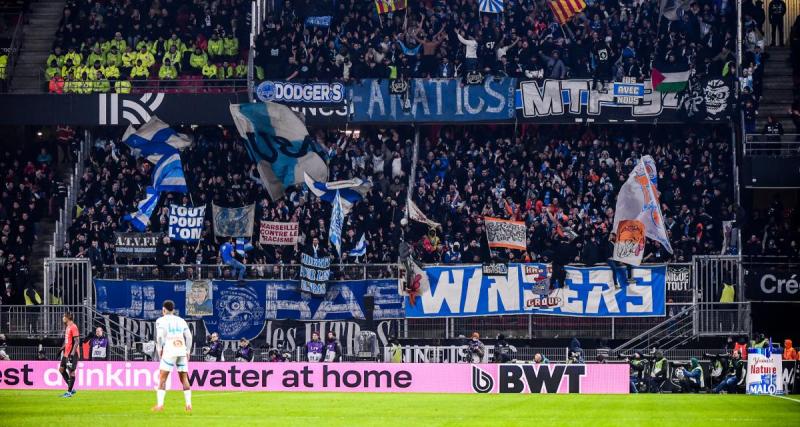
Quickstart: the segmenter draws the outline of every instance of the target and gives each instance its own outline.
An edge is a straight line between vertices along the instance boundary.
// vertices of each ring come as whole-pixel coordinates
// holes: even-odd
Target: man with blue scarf
[[[704,388],[704,376],[702,367],[701,367],[697,358],[691,358],[691,368],[688,370],[684,369],[684,377],[681,381],[681,385],[684,391],[697,392]]]

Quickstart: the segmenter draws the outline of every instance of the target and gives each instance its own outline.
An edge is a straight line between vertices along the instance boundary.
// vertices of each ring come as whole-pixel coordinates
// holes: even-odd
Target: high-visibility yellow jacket
[[[207,64],[203,66],[202,70],[202,74],[205,78],[214,79],[218,78],[217,72],[217,66],[213,64]]]
[[[224,47],[223,40],[221,39],[214,40],[209,38],[207,48],[208,54],[211,56],[219,56],[224,54]]]
[[[223,46],[224,54],[228,56],[234,56],[238,55],[239,46],[239,42],[237,38],[232,36],[228,36],[223,39]]]
[[[171,65],[162,64],[159,70],[158,77],[163,80],[168,79],[177,79],[177,71],[175,67]]]
[[[130,81],[126,80],[118,80],[115,84],[114,88],[116,93],[123,94],[130,94],[132,85]]]
[[[191,67],[198,69],[202,69],[206,65],[208,64],[208,56],[205,52],[201,52],[199,55],[195,53],[191,54],[189,63]]]

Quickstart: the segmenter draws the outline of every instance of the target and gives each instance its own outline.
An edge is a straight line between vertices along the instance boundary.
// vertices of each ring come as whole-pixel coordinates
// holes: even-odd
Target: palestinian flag
[[[678,65],[677,66],[667,67],[653,67],[651,71],[652,85],[654,90],[664,93],[671,92],[681,92],[686,88],[690,75],[690,71],[687,64],[684,66]]]

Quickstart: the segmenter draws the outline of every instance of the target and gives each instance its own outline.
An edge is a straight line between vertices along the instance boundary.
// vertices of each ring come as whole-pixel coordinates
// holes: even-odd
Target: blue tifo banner
[[[397,93],[397,88],[393,89],[389,86],[398,82],[384,79],[364,79],[349,86],[352,103],[352,122],[448,122],[507,121],[516,118],[515,101],[516,78],[486,78],[482,85],[466,85],[457,79],[412,79],[407,82],[408,86],[402,93]]]
[[[321,257],[317,258],[304,253],[301,256],[301,266],[299,274],[300,278],[300,290],[316,296],[326,295],[326,285],[330,276],[330,258],[326,257]]]
[[[289,319],[294,320],[348,320],[365,318],[364,296],[373,296],[375,301],[374,314],[375,320],[403,318],[403,297],[398,295],[396,279],[329,282],[324,298],[314,298],[299,291],[299,282],[287,280],[259,280],[247,281],[245,286],[238,286],[236,281],[212,281],[213,291],[213,315],[201,317],[209,333],[218,332],[223,340],[237,340],[242,337],[253,339],[258,336],[267,320]],[[161,316],[161,305],[165,299],[172,299],[180,316],[186,316],[186,281],[145,281],[96,279],[97,308],[101,313],[114,314],[138,320],[154,320]]]
[[[547,281],[549,273],[547,264],[510,264],[506,276],[482,276],[482,265],[473,265],[424,268],[430,283],[428,289],[421,290],[413,306],[407,296],[405,303],[406,318],[435,317],[457,317],[526,314],[553,315],[588,317],[641,317],[665,315],[665,288],[666,266],[650,266],[634,267],[631,274],[636,283],[628,283],[618,270],[619,289],[615,289],[610,268],[606,266],[600,267],[567,267],[567,287],[543,292],[542,283]]]

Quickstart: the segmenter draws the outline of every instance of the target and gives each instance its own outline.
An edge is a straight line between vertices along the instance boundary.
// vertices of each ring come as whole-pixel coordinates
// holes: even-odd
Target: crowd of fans
[[[412,193],[413,200],[430,219],[443,225],[437,230],[417,223],[401,226],[411,165],[412,130],[406,127],[361,129],[357,137],[333,131],[317,131],[315,137],[328,158],[331,181],[362,176],[374,185],[363,201],[356,204],[348,217],[343,238],[343,253],[352,248],[364,233],[368,244],[367,255],[357,261],[396,263],[398,243],[403,239],[414,244],[419,258],[425,262],[459,263],[493,259],[546,261],[552,258],[553,242],[565,230],[572,230],[570,262],[601,263],[606,260],[617,192],[640,155],[652,154],[658,165],[662,208],[674,251],[672,257],[656,243],[646,249],[646,261],[688,261],[692,255],[719,253],[723,244],[722,221],[742,219],[732,200],[730,139],[723,127],[539,127],[487,126],[481,127],[432,127],[424,130]],[[194,145],[182,155],[191,195],[166,194],[152,217],[150,231],[167,232],[169,204],[239,206],[255,202],[257,220],[300,222],[300,246],[260,246],[255,226],[254,249],[245,255],[247,264],[296,263],[303,248],[317,238],[324,248],[328,240],[330,206],[303,188],[290,187],[283,199],[271,200],[258,180],[258,173],[234,130],[216,127],[196,129]],[[142,159],[134,159],[124,145],[112,137],[98,139],[80,184],[79,211],[62,255],[92,258],[93,266],[126,262],[115,255],[113,233],[130,229],[122,217],[133,210],[150,180]],[[177,264],[217,264],[220,240],[214,238],[209,207],[202,242],[189,244],[163,239],[155,261],[159,265]],[[482,216],[519,219],[528,225],[528,247],[526,251],[487,251]]]
[[[691,64],[698,73],[722,76],[731,72],[735,49],[735,3],[728,1],[692,1],[678,20],[660,19],[659,2],[655,0],[623,0],[586,2],[589,6],[566,25],[559,25],[546,3],[527,0],[505,2],[505,12],[498,14],[479,13],[477,1],[444,0],[410,3],[408,9],[378,17],[373,3],[345,0],[328,10],[313,6],[310,0],[286,1],[278,12],[268,16],[256,45],[257,53],[256,61],[268,79],[314,79],[318,80],[411,77],[459,77],[475,70],[494,75],[528,78],[593,78],[605,82],[623,77],[648,78],[653,61]],[[308,16],[321,15],[333,16],[331,27],[326,28],[304,25]]]
[[[92,2],[69,0],[64,10],[51,55],[47,58],[45,75],[49,83],[49,91],[55,93],[80,93],[107,92],[128,93],[137,86],[136,81],[150,81],[142,84],[152,89],[159,80],[166,87],[204,85],[218,86],[227,81],[247,78],[246,54],[250,29],[249,21],[250,1],[240,0],[149,0],[131,1],[113,0]]]
[[[546,3],[529,0],[507,1],[503,14],[479,14],[477,1],[442,0],[408,4],[408,9],[378,16],[374,3],[361,1],[317,2],[309,0],[289,0],[275,3],[262,26],[262,32],[256,41],[255,76],[260,79],[307,80],[343,80],[369,78],[424,77],[462,77],[469,71],[532,79],[551,78],[593,78],[602,83],[625,77],[648,78],[652,63],[679,63],[693,67],[699,75],[727,76],[734,73],[735,12],[733,1],[693,0],[674,22],[660,17],[658,0],[623,0],[587,2],[589,6],[566,25],[559,25]],[[133,80],[166,80],[168,86],[197,77],[216,82],[246,77],[245,57],[249,39],[250,2],[242,0],[167,0],[83,2],[72,0],[67,3],[52,52],[45,65],[52,93],[128,92]],[[330,16],[330,26],[323,26],[307,17]],[[754,65],[760,65],[760,54],[755,50]]]
[[[767,209],[753,211],[742,234],[743,241],[742,254],[747,255],[771,255],[788,257],[792,259],[800,259],[800,205],[795,201],[791,203],[785,203],[778,193],[776,194]]]
[[[25,304],[29,301],[41,304],[31,287],[32,283],[31,258],[33,246],[37,238],[36,225],[42,218],[51,216],[56,208],[54,202],[58,189],[54,175],[55,160],[51,148],[41,139],[39,144],[31,144],[27,147],[9,148],[0,148],[0,171],[3,175],[3,187],[0,196],[0,280],[2,284],[0,291],[0,305]]]

